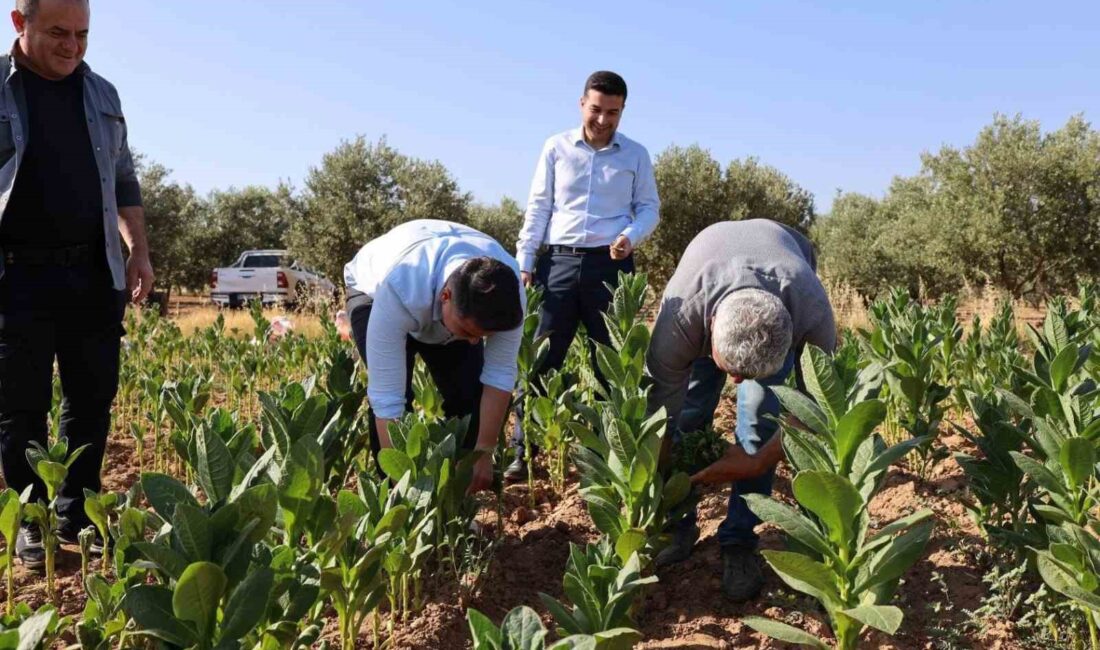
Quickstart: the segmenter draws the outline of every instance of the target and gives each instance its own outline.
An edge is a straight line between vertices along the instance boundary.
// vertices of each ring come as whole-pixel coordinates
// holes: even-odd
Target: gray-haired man
[[[86,447],[70,468],[56,499],[61,522],[57,537],[71,545],[88,521],[84,509],[84,490],[100,491],[100,472],[110,425],[110,409],[118,387],[120,340],[126,298],[140,304],[151,290],[154,278],[146,240],[140,187],[128,143],[127,128],[116,88],[84,64],[91,10],[86,0],[17,0],[11,19],[18,36],[9,54],[0,55],[0,408],[0,462],[6,483],[19,491],[32,484],[31,499],[46,499],[46,489],[30,466],[25,452],[34,443],[46,445],[55,358],[62,387],[59,436],[69,440],[70,449]],[[15,544],[16,555],[28,568],[37,569],[44,565],[45,551],[38,527],[22,525]],[[125,240],[130,256],[125,256],[120,240]],[[91,546],[101,551],[102,539]]]
[[[759,520],[750,512],[740,494],[771,492],[775,462],[782,453],[777,440],[769,445],[779,426],[769,417],[779,415],[779,401],[769,387],[783,383],[795,367],[799,350],[808,342],[831,352],[836,346],[836,328],[832,309],[816,271],[816,260],[811,243],[796,231],[773,221],[757,219],[715,224],[702,231],[686,249],[677,270],[667,285],[654,329],[647,364],[654,383],[650,396],[651,408],[668,410],[674,444],[681,431],[695,431],[710,425],[728,374],[738,384],[736,434],[738,445],[729,456],[694,478],[696,482],[711,482],[714,475],[751,477],[733,482],[727,516],[717,533],[723,556],[723,593],[734,601],[748,600],[757,594],[763,582],[754,529]],[[693,515],[675,529],[673,543],[656,558],[659,567],[687,559],[699,534]],[[753,454],[767,459],[766,466],[753,462]]]

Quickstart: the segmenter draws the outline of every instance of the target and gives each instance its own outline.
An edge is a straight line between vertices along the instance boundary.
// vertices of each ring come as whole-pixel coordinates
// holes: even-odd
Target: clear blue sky
[[[1100,2],[794,2],[648,2],[382,2],[354,0],[94,0],[88,63],[119,86],[133,146],[175,171],[174,177],[201,190],[290,180],[300,188],[306,172],[341,141],[361,133],[373,141],[383,135],[404,154],[440,160],[479,201],[495,202],[505,195],[524,201],[536,156],[546,136],[578,124],[577,102],[585,76],[595,69],[613,69],[626,77],[631,93],[620,129],[656,154],[671,144],[702,144],[722,163],[751,155],[779,168],[816,195],[819,210],[827,209],[837,189],[881,195],[894,175],[915,173],[921,151],[969,143],[995,112],[1024,115],[1053,130],[1075,112],[1100,121]]]

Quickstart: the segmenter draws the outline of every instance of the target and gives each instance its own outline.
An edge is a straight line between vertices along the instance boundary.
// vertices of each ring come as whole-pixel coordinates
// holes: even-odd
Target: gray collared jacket
[[[127,130],[118,93],[112,84],[91,70],[85,62],[73,73],[84,76],[84,100],[90,138],[99,172],[103,198],[105,245],[115,290],[124,290],[126,286],[125,267],[118,223],[118,208],[141,205],[141,195],[133,159],[127,141]],[[16,83],[19,69],[13,55],[0,55],[0,219],[2,219],[15,184],[16,176],[27,148],[28,130],[27,107],[21,84]],[[3,275],[3,259],[0,255],[0,275]]]

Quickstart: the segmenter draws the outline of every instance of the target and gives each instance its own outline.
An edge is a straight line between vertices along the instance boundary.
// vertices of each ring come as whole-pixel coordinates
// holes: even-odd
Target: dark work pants
[[[540,377],[548,371],[560,369],[563,365],[580,323],[584,324],[588,337],[589,350],[598,380],[603,381],[595,360],[596,343],[611,345],[603,315],[611,302],[612,294],[606,285],[617,287],[619,272],[634,273],[633,255],[623,260],[613,260],[606,251],[583,254],[556,253],[548,252],[541,255],[536,266],[535,281],[543,290],[543,301],[540,309],[538,335],[548,334],[549,348],[548,353],[536,376],[536,388]],[[516,423],[513,436],[513,442],[518,456],[525,453],[522,425],[523,393],[516,395]]]
[[[126,293],[113,289],[106,262],[69,267],[9,265],[0,279],[0,459],[6,484],[19,492],[33,484],[32,499],[47,499],[46,489],[29,465],[25,454],[31,442],[47,445],[48,416],[53,395],[53,371],[55,358],[62,386],[62,398],[59,436],[68,439],[70,451],[88,445],[71,467],[56,499],[59,516],[80,528],[89,523],[83,509],[84,488],[97,493],[101,489],[100,475],[111,418],[111,406],[118,388],[120,342]]]
[[[406,409],[412,411],[413,404],[412,378],[416,354],[420,355],[443,398],[444,415],[448,418],[470,417],[466,439],[462,441],[464,448],[471,449],[475,446],[478,434],[480,405],[483,387],[481,380],[484,346],[481,342],[475,345],[462,341],[454,341],[443,345],[425,344],[409,336],[406,340]],[[372,304],[362,294],[348,298],[347,308],[354,341],[361,358],[366,364],[366,344],[367,330]],[[381,448],[373,409],[369,409],[368,414],[371,450],[376,454]]]

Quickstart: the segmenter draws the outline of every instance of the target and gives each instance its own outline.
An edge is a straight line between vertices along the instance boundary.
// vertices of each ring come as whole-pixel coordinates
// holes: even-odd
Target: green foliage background
[[[654,157],[655,170],[662,202],[660,227],[638,250],[639,266],[659,288],[672,273],[685,247],[700,230],[718,221],[767,217],[809,233],[818,246],[821,271],[832,281],[848,285],[869,300],[895,285],[931,298],[968,287],[992,286],[1018,297],[1037,298],[1065,292],[1100,272],[1100,134],[1081,116],[1071,117],[1062,128],[1044,133],[1039,122],[999,115],[964,147],[946,146],[921,156],[921,170],[913,177],[896,177],[882,198],[839,192],[828,215],[817,214],[813,195],[779,170],[751,157],[735,160],[724,166],[700,145],[672,146]],[[163,287],[201,290],[213,268],[232,262],[243,249],[287,246],[304,263],[320,270],[340,285],[343,266],[365,242],[406,220],[437,217],[468,224],[489,234],[513,252],[525,206],[506,196],[496,205],[476,204],[441,162],[408,157],[382,139],[372,142],[360,135],[339,145],[310,170],[301,191],[283,182],[273,189],[255,186],[214,191],[205,197],[171,178],[170,169],[144,158],[140,163],[153,260]]]

